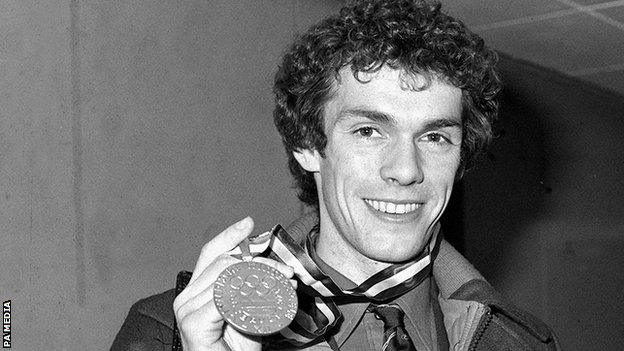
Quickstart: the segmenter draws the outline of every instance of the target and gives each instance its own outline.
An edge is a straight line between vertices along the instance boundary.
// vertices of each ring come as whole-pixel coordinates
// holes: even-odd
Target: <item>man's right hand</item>
[[[257,351],[261,349],[260,338],[241,333],[226,323],[214,304],[213,295],[214,283],[222,271],[231,265],[242,261],[225,253],[237,247],[253,230],[253,219],[247,217],[223,231],[204,246],[198,259],[192,276],[188,285],[176,298],[173,306],[177,323],[180,333],[182,344],[185,351],[199,350]],[[266,264],[276,269],[290,279],[292,284],[296,287],[296,282],[292,279],[294,274],[292,267],[267,258],[254,258],[255,261]]]

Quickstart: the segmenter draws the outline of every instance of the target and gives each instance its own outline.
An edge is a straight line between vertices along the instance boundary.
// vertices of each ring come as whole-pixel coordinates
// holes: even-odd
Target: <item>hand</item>
[[[205,244],[198,259],[192,276],[188,285],[176,298],[173,306],[184,351],[198,350],[259,351],[261,347],[260,338],[241,333],[226,323],[216,308],[213,299],[213,293],[214,283],[222,271],[231,265],[242,261],[231,256],[226,253],[236,247],[253,231],[253,220],[248,217],[231,226]],[[296,281],[292,279],[294,274],[292,267],[267,258],[254,258],[254,260],[268,265],[276,269],[290,279],[292,284],[296,287]]]

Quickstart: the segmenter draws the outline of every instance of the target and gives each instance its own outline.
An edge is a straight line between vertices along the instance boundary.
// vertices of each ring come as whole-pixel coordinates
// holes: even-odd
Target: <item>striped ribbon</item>
[[[302,346],[315,341],[335,325],[341,314],[332,298],[350,296],[367,299],[374,302],[382,302],[399,296],[419,285],[431,272],[431,268],[441,239],[439,222],[434,228],[433,233],[427,246],[420,255],[410,262],[392,265],[372,276],[355,288],[343,290],[328,276],[323,273],[312,259],[304,247],[293,239],[279,224],[271,231],[270,240],[260,240],[264,243],[254,244],[253,240],[250,246],[251,252],[256,254],[261,253],[286,264],[294,268],[295,276],[299,281],[297,292],[299,303],[299,309],[294,320],[289,326],[270,338],[267,342],[280,344],[285,341],[296,346]],[[313,249],[314,235],[308,235],[305,244],[309,250]],[[238,248],[229,253],[236,256],[241,252]]]

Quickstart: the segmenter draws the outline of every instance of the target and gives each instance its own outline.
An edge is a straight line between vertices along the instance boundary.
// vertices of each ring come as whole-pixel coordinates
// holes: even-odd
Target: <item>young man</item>
[[[204,246],[188,285],[175,300],[171,313],[172,292],[136,303],[114,344],[113,349],[169,348],[174,312],[184,350],[256,350],[265,349],[404,350],[549,350],[558,348],[548,327],[502,302],[480,274],[441,238],[439,220],[449,200],[453,185],[474,157],[489,141],[498,106],[496,98],[501,86],[493,67],[497,56],[459,22],[439,11],[441,6],[420,1],[360,1],[318,24],[297,40],[285,56],[275,79],[276,108],[275,121],[289,155],[289,166],[300,189],[300,199],[317,210],[280,233],[289,237],[288,249],[305,257],[290,259],[282,255],[253,259],[278,269],[299,288],[300,307],[294,323],[282,332],[262,339],[241,333],[224,321],[213,301],[214,282],[222,271],[240,260],[225,253],[237,247],[252,231],[253,223],[249,217],[231,226]]]

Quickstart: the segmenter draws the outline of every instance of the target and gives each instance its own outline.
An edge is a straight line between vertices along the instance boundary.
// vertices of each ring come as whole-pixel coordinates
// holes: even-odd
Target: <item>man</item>
[[[449,200],[454,183],[491,137],[491,123],[497,113],[500,83],[494,70],[496,55],[459,22],[439,11],[441,6],[420,1],[363,1],[357,2],[315,26],[298,39],[284,57],[275,80],[276,107],[274,117],[288,154],[289,166],[300,190],[300,199],[316,210],[280,233],[292,241],[288,249],[305,256],[301,261],[277,254],[253,259],[277,269],[299,287],[300,308],[294,323],[279,334],[263,338],[243,334],[224,321],[213,300],[214,282],[222,271],[240,260],[227,253],[238,246],[252,231],[253,221],[247,217],[224,231],[204,246],[188,285],[174,300],[171,292],[135,303],[112,349],[170,349],[174,313],[184,350],[332,349],[337,350],[428,350],[557,349],[553,334],[544,324],[502,302],[483,277],[441,238],[439,220]],[[318,273],[322,287],[310,293],[311,280],[303,277],[310,270]]]

